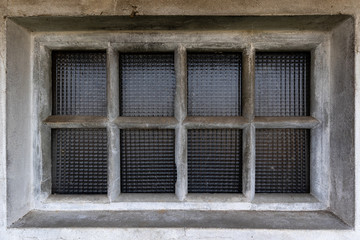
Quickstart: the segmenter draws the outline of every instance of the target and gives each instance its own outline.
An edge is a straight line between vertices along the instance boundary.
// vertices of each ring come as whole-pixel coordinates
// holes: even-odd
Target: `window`
[[[52,130],[52,193],[61,194],[107,193],[107,145],[120,144],[120,173],[120,193],[176,193],[177,172],[175,161],[175,148],[182,145],[188,155],[178,156],[178,161],[182,163],[188,171],[178,178],[178,182],[183,182],[185,193],[242,193],[243,147],[249,144],[255,151],[255,193],[309,193],[310,133],[308,129],[286,128],[270,129],[275,125],[281,123],[276,117],[295,117],[308,116],[310,111],[309,89],[310,81],[310,52],[255,52],[255,79],[247,79],[249,85],[255,84],[255,99],[245,100],[255,107],[255,122],[258,117],[275,117],[271,123],[264,119],[267,129],[255,128],[255,147],[248,139],[242,140],[242,128],[248,127],[246,123],[242,127],[218,128],[208,128],[206,121],[216,116],[226,120],[233,116],[235,121],[241,121],[242,104],[242,54],[234,52],[184,52],[187,56],[187,64],[181,74],[188,76],[187,80],[176,84],[174,53],[125,53],[119,52],[119,120],[125,117],[141,117],[146,125],[148,117],[158,117],[159,122],[166,117],[174,117],[175,109],[175,92],[188,88],[177,101],[187,102],[187,111],[183,108],[182,116],[202,117],[198,127],[175,133],[175,129],[184,126],[179,120],[175,127],[165,123],[161,129],[146,128],[142,129],[130,128],[120,129],[120,139],[110,139],[109,144],[105,128],[61,128]],[[52,51],[53,85],[53,116],[107,116],[106,82],[106,52],[82,51]],[[183,144],[181,138],[186,138],[188,144]],[[310,122],[316,119],[304,120]]]
[[[322,176],[311,176],[311,161],[316,165],[316,151],[311,152],[311,143],[322,136],[311,131],[322,121],[310,115],[311,106],[310,95],[316,91],[311,88],[311,49],[299,51],[278,49],[264,51],[263,49],[234,47],[225,43],[219,46],[209,43],[205,46],[181,43],[153,43],[149,46],[141,43],[113,44],[112,49],[85,49],[67,50],[47,48],[46,52],[52,56],[52,115],[44,117],[44,124],[51,130],[52,173],[51,194],[107,194],[114,202],[137,201],[153,197],[157,201],[197,201],[207,197],[221,201],[229,197],[235,202],[251,201],[264,193],[276,193],[280,194],[299,193],[308,194],[319,186],[311,184]],[[301,202],[305,195],[297,195],[297,199]]]
[[[345,227],[338,217],[351,225],[351,212],[340,206],[352,206],[351,182],[352,174],[341,175],[352,171],[351,144],[344,134],[351,128],[352,111],[343,104],[351,102],[351,67],[341,68],[334,55],[345,61],[345,66],[351,66],[351,39],[349,27],[353,22],[342,16],[329,16],[324,19],[315,17],[317,31],[298,30],[308,26],[301,17],[288,19],[293,25],[271,29],[266,29],[269,18],[247,19],[265,28],[252,32],[245,26],[230,32],[217,29],[233,29],[219,18],[217,26],[205,31],[177,31],[169,30],[162,32],[108,31],[61,32],[33,27],[31,34],[11,22],[8,43],[29,39],[20,46],[34,51],[25,56],[32,63],[20,72],[13,68],[14,58],[20,54],[9,47],[8,72],[9,78],[8,109],[8,131],[16,132],[7,140],[15,145],[8,144],[9,169],[30,182],[21,185],[10,177],[7,182],[9,193],[9,222],[13,223],[28,213],[16,226],[32,226],[28,219],[39,219],[40,226],[48,226],[48,219],[56,212],[61,219],[100,213],[121,216],[132,211],[149,211],[156,215],[165,209],[182,227],[181,216],[204,214],[220,221],[228,217],[217,211],[232,212],[237,220],[235,225],[241,228],[245,216],[263,221],[261,227],[279,227],[272,224],[274,218],[280,220],[287,216],[294,217],[300,229],[303,224],[312,229]],[[26,27],[38,18],[29,21],[16,19],[21,26]],[[19,112],[27,119],[26,125],[13,123],[23,121]],[[22,153],[15,149],[20,144],[27,147]],[[308,218],[319,219],[309,227]],[[64,214],[68,209],[75,213],[71,216]],[[266,214],[270,218],[261,220],[260,214]],[[20,192],[24,193],[22,198],[14,197]],[[99,218],[83,217],[89,221]],[[26,36],[21,39],[15,33]],[[301,22],[305,24],[294,29]]]

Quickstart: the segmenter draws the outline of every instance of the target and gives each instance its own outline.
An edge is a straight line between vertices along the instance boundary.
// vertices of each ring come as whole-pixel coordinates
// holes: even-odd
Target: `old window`
[[[218,219],[205,222],[207,227],[217,227],[212,222],[227,223],[238,228],[255,226],[250,219],[255,219],[261,228],[280,228],[276,223],[288,216],[295,219],[287,228],[345,228],[337,216],[352,225],[352,213],[342,206],[352,206],[352,174],[342,175],[351,171],[351,144],[345,134],[351,130],[351,107],[342,107],[351,97],[351,36],[342,29],[349,29],[352,22],[343,16],[285,18],[294,25],[278,18],[243,18],[255,24],[229,21],[225,18],[214,18],[214,22],[199,18],[194,20],[173,22],[175,27],[180,22],[189,27],[179,31],[168,28],[163,32],[145,24],[152,31],[88,31],[86,26],[79,32],[67,28],[66,19],[58,18],[61,29],[56,31],[42,19],[15,19],[24,29],[9,21],[8,44],[18,41],[31,64],[23,63],[23,69],[15,68],[17,59],[24,59],[17,47],[8,47],[8,130],[15,133],[8,136],[8,148],[9,164],[8,185],[9,222],[13,223],[28,213],[16,226],[32,226],[32,219],[41,226],[50,226],[52,221],[45,220],[59,215],[58,224],[76,223],[81,215],[92,226],[116,226],[129,214],[137,219],[131,227],[141,222],[142,210],[155,217],[139,225],[149,226],[153,223],[162,210],[169,210],[165,215],[174,221],[172,227],[193,226],[185,219],[191,215],[203,219]],[[19,174],[27,180],[22,184],[11,177]],[[200,21],[209,27],[195,32]],[[126,28],[127,18],[115,22]],[[346,68],[341,68],[338,59],[344,59]],[[308,19],[319,24],[314,26],[307,23]],[[18,151],[19,144],[25,146],[24,151]],[[34,20],[45,24],[33,25]],[[308,224],[309,217],[317,220]],[[280,26],[271,25],[275,19]]]
[[[313,123],[315,119],[309,119],[295,128],[287,127],[278,117],[294,117],[293,121],[299,120],[310,113],[310,72],[311,58],[309,52],[255,52],[255,79],[246,79],[248,85],[255,85],[255,98],[242,100],[242,52],[188,52],[185,48],[182,53],[187,56],[186,63],[177,61],[177,65],[183,64],[183,68],[175,66],[174,52],[155,53],[151,52],[119,52],[119,88],[118,122],[123,119],[143,121],[143,129],[119,126],[120,134],[108,142],[106,128],[62,128],[52,129],[52,194],[82,194],[107,193],[107,181],[108,145],[120,144],[120,159],[111,159],[120,162],[120,193],[175,193],[177,188],[182,189],[183,198],[189,193],[242,193],[243,183],[243,149],[248,146],[255,151],[255,193],[309,193],[310,132],[305,122]],[[52,51],[52,73],[53,117],[62,116],[69,118],[79,116],[88,116],[84,120],[107,115],[107,101],[114,101],[107,97],[106,51]],[[255,127],[255,146],[247,138],[243,138],[243,129],[248,127],[251,122],[242,118],[242,103],[252,106],[256,122],[260,116],[267,128]],[[157,129],[146,126],[147,121],[156,116],[158,121],[164,123]],[[229,126],[209,127],[208,122],[213,121],[234,121]],[[182,148],[188,153],[175,156],[175,148]],[[177,124],[167,123],[167,118],[174,118],[177,111]],[[177,91],[177,102],[186,103],[181,107],[175,104],[175,95]],[[192,117],[197,119],[197,126],[192,126]],[[176,79],[175,68],[178,75],[186,77]],[[185,128],[182,132],[174,130],[178,128]],[[185,124],[181,121],[180,116],[185,119]],[[271,122],[265,117],[273,117]],[[176,168],[175,157],[178,163]]]

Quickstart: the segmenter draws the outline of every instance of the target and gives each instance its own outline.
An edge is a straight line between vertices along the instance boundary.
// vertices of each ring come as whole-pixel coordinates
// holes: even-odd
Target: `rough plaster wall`
[[[155,0],[151,1],[141,0],[129,1],[105,0],[99,1],[91,0],[87,1],[59,0],[0,0],[0,128],[0,239],[33,239],[124,239],[225,239],[314,239],[318,240],[347,239],[360,239],[360,224],[358,220],[360,216],[360,199],[356,197],[356,223],[354,231],[292,231],[270,230],[228,230],[196,229],[6,229],[5,218],[6,214],[5,151],[5,65],[5,16],[62,15],[129,15],[133,14],[146,15],[282,15],[323,14],[336,14],[340,13],[353,15],[356,19],[356,64],[355,83],[356,87],[355,98],[356,109],[360,107],[360,93],[358,87],[360,75],[360,33],[360,0],[306,0],[302,1],[284,0],[280,1],[276,0],[261,1],[257,0],[227,0],[217,1],[211,0],[207,1],[203,0]],[[356,184],[356,192],[360,193],[360,173],[359,169],[360,155],[360,147],[356,147],[355,152]],[[360,145],[360,110],[355,110],[355,123],[356,127],[355,140],[355,145]]]

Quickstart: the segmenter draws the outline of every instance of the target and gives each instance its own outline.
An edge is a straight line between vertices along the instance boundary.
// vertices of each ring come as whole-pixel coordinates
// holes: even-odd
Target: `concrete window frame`
[[[11,93],[7,100],[9,104],[29,98],[31,111],[27,131],[31,137],[29,151],[31,161],[21,158],[30,170],[30,186],[20,210],[10,201],[8,220],[11,227],[47,226],[49,218],[54,218],[54,212],[61,213],[57,227],[66,226],[79,220],[69,212],[82,214],[86,220],[81,226],[92,226],[100,224],[95,216],[99,212],[104,215],[109,226],[131,213],[139,213],[139,219],[131,219],[134,227],[145,216],[151,216],[158,211],[166,211],[170,214],[163,218],[164,222],[177,216],[173,226],[187,226],[189,220],[184,213],[210,219],[218,216],[230,225],[239,228],[244,227],[265,228],[347,229],[353,226],[353,214],[343,202],[344,198],[353,205],[353,199],[337,194],[351,191],[338,190],[337,178],[342,175],[341,187],[354,180],[333,169],[339,166],[331,159],[350,150],[343,142],[336,150],[331,147],[340,144],[335,140],[342,135],[338,120],[340,114],[350,125],[353,117],[343,115],[352,114],[349,108],[341,109],[334,102],[351,101],[351,86],[347,86],[345,95],[337,94],[336,78],[341,76],[332,69],[340,66],[339,60],[333,60],[334,56],[345,59],[347,68],[339,70],[350,85],[353,71],[351,49],[353,45],[353,19],[346,16],[329,17],[315,18],[319,25],[316,30],[306,28],[301,18],[296,19],[290,18],[288,23],[284,23],[284,19],[277,19],[278,24],[258,31],[249,31],[244,27],[239,29],[230,19],[222,22],[229,30],[204,29],[200,32],[188,30],[148,29],[139,31],[127,29],[115,30],[91,29],[86,23],[82,29],[56,30],[54,26],[44,24],[47,19],[15,18],[8,21],[8,64],[15,63],[22,54],[11,48],[13,44],[19,45],[28,55],[29,66],[23,71],[15,70],[9,64],[8,79],[19,79],[28,83],[24,87],[11,83],[15,90],[25,91],[23,96],[16,100]],[[99,127],[108,129],[108,195],[51,195],[51,128],[75,128]],[[51,54],[52,50],[107,50],[107,63],[108,115],[104,117],[75,117],[51,116]],[[240,117],[215,118],[186,116],[186,51],[242,51],[243,79],[242,93],[243,113]],[[309,117],[254,117],[254,76],[256,51],[311,51],[311,105]],[[176,79],[175,116],[167,118],[119,117],[119,67],[118,54],[122,51],[146,52],[173,51],[175,55]],[[187,194],[186,145],[186,130],[194,128],[234,128],[243,130],[243,153],[243,194]],[[176,133],[176,147],[175,152],[177,172],[176,194],[120,194],[120,159],[119,128],[173,128]],[[302,128],[311,129],[310,194],[255,194],[255,128]],[[12,200],[18,193],[12,188],[19,184],[15,179],[8,179],[8,193]],[[274,219],[294,219],[295,223],[280,225],[272,223]],[[244,16],[241,21],[248,21],[259,24],[267,21],[266,16],[248,20]],[[22,167],[9,165],[7,170],[24,174]],[[17,159],[15,148],[9,147],[7,153],[15,152],[7,159]],[[235,223],[249,216],[254,219],[243,224]],[[10,119],[17,115],[9,109],[8,115]],[[13,139],[20,139],[23,133],[17,132]],[[68,19],[60,19],[58,25],[62,26]],[[306,221],[310,218],[319,220],[311,224]],[[16,129],[10,122],[8,130]],[[223,217],[230,212],[238,213],[234,215]],[[159,224],[154,219],[147,224]],[[348,151],[345,155],[354,154]],[[22,40],[16,40],[21,35]]]

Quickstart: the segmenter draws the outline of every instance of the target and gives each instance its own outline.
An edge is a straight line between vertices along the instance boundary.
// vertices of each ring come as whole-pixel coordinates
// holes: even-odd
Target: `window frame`
[[[148,33],[91,33],[61,34],[37,33],[34,39],[34,105],[35,126],[33,133],[41,151],[35,153],[34,159],[40,159],[39,168],[35,175],[34,181],[36,192],[41,193],[34,197],[39,210],[52,209],[66,210],[62,203],[70,203],[69,209],[91,209],[95,203],[99,209],[165,209],[188,209],[199,210],[205,208],[201,205],[206,202],[207,208],[215,210],[231,209],[236,210],[256,209],[278,211],[289,209],[293,211],[306,210],[324,210],[328,208],[329,201],[328,150],[328,139],[329,129],[327,115],[328,107],[323,108],[323,103],[329,100],[328,86],[329,70],[329,40],[324,32],[309,33],[300,32],[289,35],[285,33],[249,33],[240,31],[235,33],[223,34],[214,32],[196,33],[189,32],[152,34]],[[51,155],[50,136],[51,128],[107,128],[108,136],[108,196],[97,196],[51,195]],[[228,128],[243,129],[243,194],[187,194],[186,143],[186,129]],[[177,170],[176,194],[120,194],[120,141],[120,128],[128,129],[135,128],[170,128],[176,131],[176,146],[175,150]],[[107,54],[107,94],[108,110],[106,117],[70,116],[51,116],[52,99],[51,50],[105,50]],[[254,117],[255,88],[255,51],[311,51],[310,117]],[[186,55],[187,51],[205,52],[218,51],[242,52],[242,117],[186,117],[186,102]],[[123,52],[175,52],[176,91],[174,117],[119,117],[119,53]],[[302,128],[311,129],[310,182],[310,194],[255,194],[255,128]],[[110,206],[103,205],[110,202]]]
[[[329,230],[354,229],[355,219],[356,131],[356,108],[355,50],[355,19],[349,15],[301,15],[297,16],[140,16],[135,19],[130,19],[126,16],[60,17],[8,17],[6,23],[6,180],[6,193],[7,227],[24,229],[28,228],[101,227],[132,228],[146,227],[157,228],[179,228],[192,231],[201,228],[224,228],[229,230],[233,228],[238,234],[245,229],[306,229]],[[326,65],[323,69],[319,68],[320,79],[324,79],[325,86],[319,86],[320,91],[325,93],[324,101],[317,102],[323,111],[326,122],[322,122],[326,131],[325,137],[318,145],[329,144],[325,149],[326,159],[319,159],[318,166],[322,175],[317,185],[321,193],[330,192],[329,197],[323,201],[316,200],[319,206],[328,203],[326,210],[311,210],[315,197],[310,195],[310,199],[302,198],[301,203],[295,198],[280,195],[263,198],[257,195],[251,204],[242,202],[233,203],[229,200],[200,199],[179,204],[171,202],[156,202],[150,198],[135,202],[110,202],[108,197],[93,197],[49,198],[41,190],[41,179],[47,182],[46,176],[42,177],[42,164],[39,160],[42,153],[39,131],[38,99],[44,99],[36,88],[39,80],[38,52],[37,41],[42,37],[43,42],[70,40],[63,35],[72,35],[71,41],[74,45],[92,42],[93,46],[104,42],[104,33],[112,35],[111,41],[116,42],[115,34],[123,33],[129,37],[128,42],[143,40],[152,42],[161,36],[166,38],[165,42],[173,42],[175,33],[180,33],[184,40],[196,42],[200,39],[196,35],[206,33],[207,39],[215,44],[222,41],[220,35],[227,41],[231,39],[238,44],[241,39],[235,36],[237,34],[258,35],[258,40],[267,44],[266,36],[276,36],[288,40],[281,43],[293,45],[292,36],[297,35],[296,39],[304,44],[309,35],[320,44],[324,43],[324,51],[318,51],[321,60],[323,54],[329,57],[318,66]],[[187,221],[194,217],[203,219],[199,225]],[[121,220],[133,215],[133,221],[129,222]],[[180,206],[185,210],[175,211]],[[144,39],[145,33],[151,35]]]

